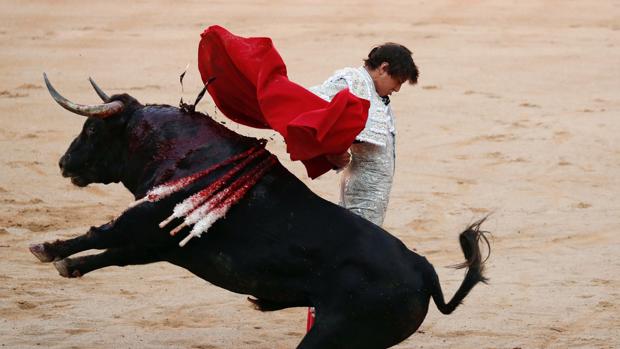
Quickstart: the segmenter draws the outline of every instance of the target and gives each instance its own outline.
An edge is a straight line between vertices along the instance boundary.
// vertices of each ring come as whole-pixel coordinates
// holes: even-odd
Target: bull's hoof
[[[57,258],[46,248],[45,243],[41,243],[43,244],[34,244],[30,245],[29,249],[31,253],[35,256],[42,262],[48,263],[53,261]]]
[[[74,269],[69,265],[69,261],[66,259],[62,259],[64,260],[57,261],[53,263],[55,267],[59,273],[59,275],[68,278],[73,278],[80,277],[82,276],[78,269]]]

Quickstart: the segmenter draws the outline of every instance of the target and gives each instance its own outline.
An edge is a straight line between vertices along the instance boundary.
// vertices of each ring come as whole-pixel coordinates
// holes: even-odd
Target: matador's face
[[[388,96],[394,93],[399,91],[404,81],[401,81],[399,78],[391,76],[388,72],[389,65],[386,61],[377,68],[369,72],[373,80],[377,93],[382,97]]]

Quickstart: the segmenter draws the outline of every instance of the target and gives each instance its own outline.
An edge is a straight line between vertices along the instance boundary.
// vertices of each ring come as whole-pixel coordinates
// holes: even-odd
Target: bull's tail
[[[451,300],[446,305],[437,274],[433,269],[431,275],[431,295],[436,305],[440,312],[446,315],[452,313],[463,300],[475,285],[479,282],[486,283],[488,279],[483,275],[484,269],[484,264],[490,253],[490,245],[486,235],[488,232],[480,230],[480,225],[488,218],[486,217],[472,224],[464,231],[460,234],[459,239],[466,261],[453,267],[458,268],[468,268],[465,277],[462,283]],[[480,246],[483,242],[487,245],[488,251],[486,258],[482,259]]]

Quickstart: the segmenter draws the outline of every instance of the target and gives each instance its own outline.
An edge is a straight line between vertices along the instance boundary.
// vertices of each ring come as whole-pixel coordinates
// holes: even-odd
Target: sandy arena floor
[[[93,185],[80,190],[61,177],[56,163],[82,125],[83,119],[61,109],[49,96],[41,79],[44,70],[64,95],[79,103],[99,103],[86,78],[93,76],[110,94],[128,92],[144,103],[178,104],[180,96],[192,101],[201,87],[195,61],[199,34],[210,24],[219,24],[242,36],[271,36],[288,66],[290,79],[307,86],[316,85],[341,66],[358,66],[372,45],[388,41],[401,42],[412,49],[421,74],[419,86],[405,86],[392,100],[398,123],[397,174],[385,228],[434,263],[449,298],[462,280],[462,272],[443,267],[462,260],[456,234],[470,222],[494,211],[485,227],[494,233],[492,256],[488,263],[489,286],[477,286],[455,314],[443,317],[433,305],[421,330],[397,348],[620,348],[620,96],[620,4],[616,1],[366,1],[356,6],[326,1],[297,4],[280,1],[251,1],[235,4],[225,1],[5,1],[0,2],[0,329],[0,346],[15,348],[294,348],[305,330],[305,309],[297,308],[264,315],[251,309],[245,297],[217,288],[179,268],[165,264],[103,269],[76,280],[62,279],[51,265],[39,263],[27,250],[30,243],[75,236],[118,215],[132,199],[122,185]],[[314,181],[307,180],[299,163],[284,163],[322,196],[336,201],[338,177],[334,172]],[[234,126],[236,131],[265,138],[273,133]],[[284,145],[278,136],[269,146],[285,161]],[[189,62],[190,67],[183,94],[177,78]],[[206,99],[198,108],[213,115],[213,103]]]

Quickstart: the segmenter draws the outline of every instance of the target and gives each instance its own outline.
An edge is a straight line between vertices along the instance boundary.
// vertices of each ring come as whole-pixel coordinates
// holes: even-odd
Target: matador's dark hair
[[[418,69],[413,60],[412,53],[409,49],[402,45],[390,42],[374,47],[370,52],[367,59],[364,59],[364,65],[372,69],[377,69],[384,62],[389,63],[388,72],[389,75],[399,79],[403,82],[407,81],[411,84],[416,84],[418,79],[419,73]]]

